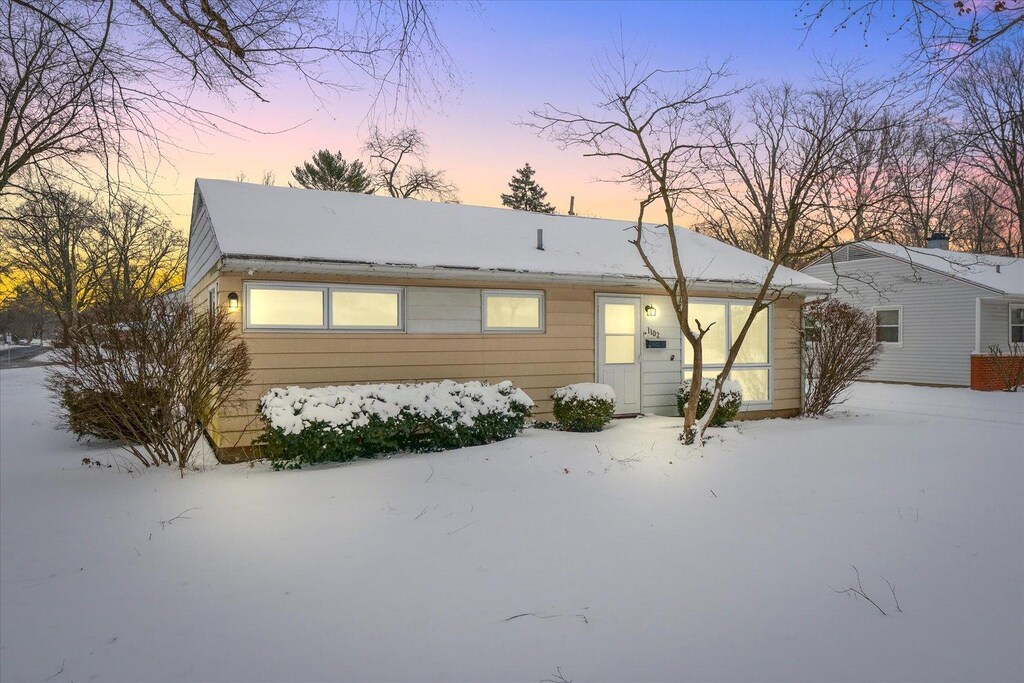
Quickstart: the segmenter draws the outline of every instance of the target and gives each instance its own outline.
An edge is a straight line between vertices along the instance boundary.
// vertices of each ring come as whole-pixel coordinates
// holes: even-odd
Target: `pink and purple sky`
[[[562,151],[516,123],[545,102],[567,107],[589,104],[595,97],[590,81],[593,60],[615,44],[619,36],[650,53],[652,65],[674,69],[729,58],[737,79],[800,82],[816,72],[815,58],[847,62],[857,59],[870,74],[885,75],[895,72],[911,45],[904,36],[887,36],[883,26],[873,27],[867,46],[859,28],[833,35],[831,23],[823,23],[808,35],[802,28],[796,0],[768,2],[483,2],[477,10],[457,3],[441,8],[438,27],[462,74],[464,87],[432,111],[415,111],[409,122],[423,130],[430,144],[429,165],[446,169],[459,187],[462,203],[497,206],[515,169],[529,161],[560,212],[567,211],[569,195],[575,195],[578,214],[627,219],[635,216],[635,201],[629,188],[596,181],[610,172],[598,161],[584,158],[579,150]],[[265,169],[275,172],[277,185],[287,185],[292,168],[322,148],[341,150],[347,159],[364,157],[360,147],[371,122],[366,116],[372,100],[367,93],[347,92],[319,102],[304,84],[280,76],[263,90],[268,104],[234,93],[232,107],[219,102],[214,111],[258,131],[289,130],[272,135],[239,131],[229,134],[168,131],[181,145],[165,152],[154,188],[166,196],[167,209],[175,225],[187,230],[195,177],[234,179],[240,172],[257,183]]]

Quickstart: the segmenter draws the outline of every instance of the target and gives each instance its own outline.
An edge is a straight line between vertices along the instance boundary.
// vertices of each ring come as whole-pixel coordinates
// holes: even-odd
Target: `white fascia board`
[[[579,284],[608,287],[647,288],[660,286],[654,278],[605,274],[573,274],[541,273],[525,271],[489,270],[450,267],[356,263],[302,259],[272,259],[239,255],[226,255],[222,258],[223,270],[229,272],[329,274],[342,274],[381,277],[399,277],[444,280],[478,280],[502,282]],[[761,285],[749,283],[695,280],[691,282],[691,286],[702,291],[751,294],[757,291]],[[824,282],[820,285],[791,285],[780,288],[783,294],[801,295],[824,294],[831,292],[834,287]]]

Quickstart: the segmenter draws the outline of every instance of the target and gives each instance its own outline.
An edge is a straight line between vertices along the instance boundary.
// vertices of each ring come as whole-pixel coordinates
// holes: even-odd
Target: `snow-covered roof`
[[[899,259],[920,267],[959,279],[1009,295],[1024,295],[1024,259],[999,256],[977,254],[930,248],[909,247],[864,240],[856,245],[886,256]]]
[[[225,259],[290,259],[351,264],[502,271],[556,276],[650,278],[650,274],[630,242],[634,225],[627,221],[548,215],[504,209],[393,198],[352,193],[276,187],[230,181],[199,179],[196,187],[206,207],[220,256]],[[679,228],[687,277],[707,283],[759,283],[770,265],[768,261],[706,236]],[[652,226],[645,239],[654,264],[666,275],[673,273],[666,230]],[[786,268],[778,269],[773,285],[811,291],[826,291],[830,286],[811,276]],[[543,229],[544,251],[537,248],[537,229]]]

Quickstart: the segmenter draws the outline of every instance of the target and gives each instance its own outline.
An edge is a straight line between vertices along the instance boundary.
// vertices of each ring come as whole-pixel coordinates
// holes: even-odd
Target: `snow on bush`
[[[733,380],[725,380],[722,386],[722,392],[717,409],[709,424],[713,427],[722,427],[735,418],[742,404],[742,389],[740,384]],[[715,382],[714,378],[703,378],[698,399],[697,414],[698,419],[704,415],[710,406]],[[677,404],[678,414],[682,416],[690,396],[690,382],[686,381],[677,392]]]
[[[595,383],[578,383],[559,388],[552,394],[552,398],[556,400],[563,400],[573,398],[579,400],[601,399],[601,400],[614,402],[616,398],[615,392],[611,386],[605,384]]]
[[[560,428],[565,431],[580,432],[594,432],[599,431],[610,422],[614,414],[616,396],[612,387],[604,384],[592,383],[579,383],[559,388],[552,395],[554,402],[553,412]]]
[[[428,383],[272,388],[259,401],[259,412],[268,428],[258,441],[278,467],[329,461],[343,461],[401,451],[435,451],[487,443],[511,437],[522,429],[534,403],[527,394],[507,381],[494,385],[477,382],[458,383],[447,380]]]

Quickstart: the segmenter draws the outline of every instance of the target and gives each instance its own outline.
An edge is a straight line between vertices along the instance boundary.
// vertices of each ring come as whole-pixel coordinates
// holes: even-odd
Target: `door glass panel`
[[[637,308],[636,304],[618,304],[606,303],[604,306],[604,330],[605,334],[623,334],[634,335],[636,332],[636,316]]]
[[[746,335],[744,342],[737,355],[735,363],[768,363],[768,346],[769,342],[767,310],[763,310],[758,313]],[[732,304],[730,311],[733,340],[737,336],[745,323],[752,309],[752,305],[738,304]]]
[[[605,335],[605,364],[634,364],[636,360],[635,336],[631,335]]]
[[[769,399],[769,387],[768,385],[769,373],[767,369],[751,369],[747,370],[733,370],[729,377],[739,383],[742,389],[743,403],[760,402],[767,402]]]
[[[709,324],[714,323],[703,339],[702,345],[703,353],[703,363],[708,364],[724,364],[727,353],[726,342],[726,308],[725,304],[691,303],[689,307],[690,322],[695,334],[697,330],[696,325],[698,319],[702,328],[707,328]],[[691,366],[693,362],[692,345],[684,339],[684,363]]]

